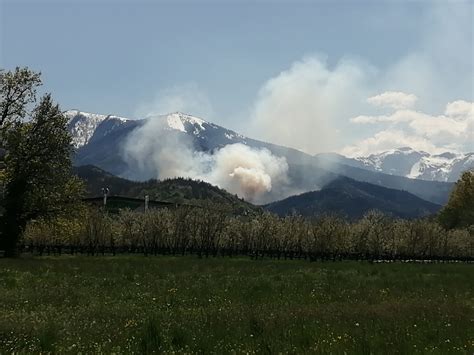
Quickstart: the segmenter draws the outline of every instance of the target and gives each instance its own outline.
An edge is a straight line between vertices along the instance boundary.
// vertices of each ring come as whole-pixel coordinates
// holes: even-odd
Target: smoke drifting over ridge
[[[317,56],[309,56],[293,63],[289,69],[283,71],[266,82],[260,90],[251,115],[251,128],[262,138],[273,143],[295,148],[311,154],[334,151],[339,143],[337,124],[346,117],[350,117],[351,113],[368,95],[365,87],[366,73],[364,65],[355,61],[347,59],[342,60],[333,68],[329,68],[325,58]]]
[[[288,184],[288,165],[285,158],[276,156],[266,149],[255,149],[240,143],[227,145],[210,152],[198,151],[193,145],[192,138],[185,133],[175,130],[170,130],[164,117],[149,118],[145,124],[132,132],[124,145],[124,157],[130,168],[130,177],[140,179],[147,177],[155,177],[161,179],[177,177],[187,177],[203,180],[208,182],[255,203],[263,203],[268,201],[268,194]]]
[[[290,195],[303,192],[300,187],[292,186],[289,176],[289,166],[285,157],[276,156],[267,149],[257,149],[240,143],[227,145],[206,153],[194,145],[193,132],[182,132],[176,127],[170,130],[165,117],[158,114],[181,109],[189,102],[194,112],[199,105],[206,107],[209,101],[204,93],[193,86],[194,90],[185,89],[162,92],[153,103],[142,106],[141,111],[153,117],[148,119],[143,126],[136,129],[130,134],[124,147],[124,157],[130,168],[128,177],[142,180],[151,177],[162,179],[177,177],[188,177],[209,182],[254,203],[264,203],[288,197]],[[339,102],[359,99],[354,93],[362,74],[358,66],[348,61],[342,61],[335,70],[329,70],[324,60],[313,57],[308,57],[300,61],[294,63],[292,67],[266,82],[261,89],[249,118],[249,126],[254,133],[270,142],[300,149],[309,153],[329,150],[335,134],[331,121],[334,110],[343,115],[348,106],[341,106]]]

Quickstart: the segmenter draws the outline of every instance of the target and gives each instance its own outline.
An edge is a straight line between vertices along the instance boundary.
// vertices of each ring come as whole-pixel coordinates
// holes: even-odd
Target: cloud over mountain
[[[446,151],[468,151],[473,149],[474,139],[474,103],[461,100],[447,103],[444,114],[432,115],[412,109],[400,109],[385,115],[366,115],[354,117],[350,121],[354,124],[388,124],[389,127],[379,131],[371,137],[363,139],[343,149],[341,153],[350,156],[364,155],[402,146],[409,146],[415,149],[427,151],[431,153],[440,153]]]

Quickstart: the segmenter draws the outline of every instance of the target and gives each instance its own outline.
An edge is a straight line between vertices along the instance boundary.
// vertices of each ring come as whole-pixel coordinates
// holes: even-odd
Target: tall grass
[[[473,353],[474,345],[472,318],[474,320],[472,264],[373,264],[366,262],[315,262],[258,260],[235,258],[160,257],[152,258],[125,256],[92,258],[64,257],[26,257],[16,260],[0,259],[0,353],[24,352],[141,353],[163,352],[168,353],[345,353]]]

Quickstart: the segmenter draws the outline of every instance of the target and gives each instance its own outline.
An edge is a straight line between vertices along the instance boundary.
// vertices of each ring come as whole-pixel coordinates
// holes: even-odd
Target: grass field
[[[368,353],[470,353],[474,352],[474,333],[473,264],[375,264],[351,262],[312,263],[300,261],[253,261],[246,259],[198,259],[194,257],[118,257],[26,257],[15,260],[0,259],[0,353],[22,352],[143,353],[151,352],[212,353]]]

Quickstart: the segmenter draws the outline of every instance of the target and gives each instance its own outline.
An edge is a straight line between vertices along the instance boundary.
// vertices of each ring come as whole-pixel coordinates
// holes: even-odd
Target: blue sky
[[[248,1],[154,1],[13,1],[1,0],[0,66],[7,69],[25,65],[42,72],[45,89],[51,92],[64,109],[75,108],[89,112],[108,113],[137,118],[151,114],[182,110],[259,138],[297,147],[306,151],[343,150],[349,154],[388,148],[397,144],[410,143],[425,150],[454,149],[462,151],[471,150],[472,125],[469,106],[464,105],[464,126],[458,126],[464,138],[439,134],[439,124],[435,119],[436,132],[428,136],[418,129],[420,117],[415,124],[407,119],[367,120],[363,124],[353,118],[362,115],[389,116],[401,109],[415,111],[436,119],[441,115],[449,119],[445,112],[447,103],[461,101],[470,104],[473,100],[473,50],[472,35],[473,3],[469,1]],[[384,103],[376,107],[365,100],[384,92],[398,92],[417,95],[416,106],[392,108]],[[368,141],[386,130],[385,139],[393,141],[380,144]],[[307,134],[310,130],[325,132],[324,137]],[[283,110],[274,109],[283,101]]]

